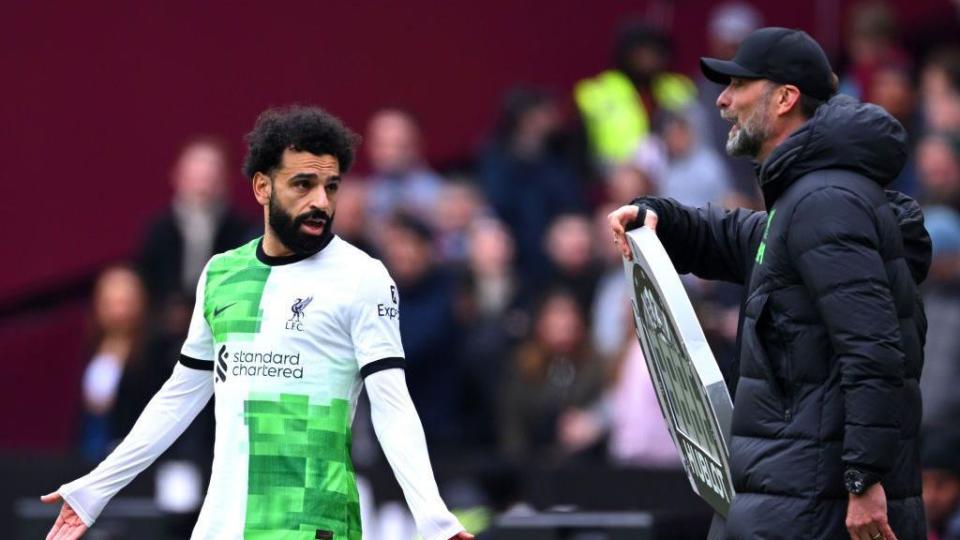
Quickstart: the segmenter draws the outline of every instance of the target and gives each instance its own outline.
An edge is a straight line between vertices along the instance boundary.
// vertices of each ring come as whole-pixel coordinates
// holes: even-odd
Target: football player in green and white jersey
[[[109,500],[171,445],[215,393],[216,437],[211,481],[192,539],[361,540],[361,528],[357,489],[350,455],[352,418],[361,385],[366,384],[374,428],[423,537],[427,540],[473,539],[449,511],[437,492],[421,425],[406,387],[399,327],[399,301],[394,283],[381,263],[331,233],[340,178],[351,166],[357,137],[336,119],[318,108],[296,107],[265,111],[248,137],[249,149],[245,165],[256,199],[264,208],[265,236],[210,260],[200,278],[193,317],[179,364],[121,444],[95,470],[41,498],[46,502],[65,501],[48,539],[77,539],[92,525]]]

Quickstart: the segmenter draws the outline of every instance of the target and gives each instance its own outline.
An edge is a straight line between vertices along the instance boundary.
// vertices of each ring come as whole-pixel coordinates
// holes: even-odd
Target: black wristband
[[[626,225],[625,230],[629,231],[643,226],[645,221],[647,211],[653,212],[653,210],[642,197],[631,202],[631,204],[638,207],[639,211],[636,219],[630,222]]]

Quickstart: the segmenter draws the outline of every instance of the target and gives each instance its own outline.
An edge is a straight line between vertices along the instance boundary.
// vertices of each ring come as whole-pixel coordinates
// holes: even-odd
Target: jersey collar
[[[269,266],[278,266],[290,264],[298,262],[308,258],[323,250],[336,235],[330,235],[327,240],[320,248],[313,252],[304,253],[281,256],[271,256],[265,253],[263,249],[263,238],[258,239],[256,250],[256,257],[262,263]]]

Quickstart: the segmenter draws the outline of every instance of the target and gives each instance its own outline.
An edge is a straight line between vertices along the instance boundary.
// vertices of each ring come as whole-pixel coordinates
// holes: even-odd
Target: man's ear
[[[256,172],[252,180],[252,188],[257,202],[262,206],[268,206],[272,192],[273,185],[273,181],[271,177],[261,172]]]
[[[799,105],[801,94],[799,88],[793,85],[785,84],[780,87],[777,91],[776,102],[776,114],[779,116],[786,116],[795,110],[799,110]]]

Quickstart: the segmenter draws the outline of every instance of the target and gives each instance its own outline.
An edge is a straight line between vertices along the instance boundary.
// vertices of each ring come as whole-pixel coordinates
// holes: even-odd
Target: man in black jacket
[[[211,256],[236,247],[252,239],[254,231],[249,221],[230,206],[230,169],[226,147],[217,139],[209,137],[197,137],[187,142],[183,147],[171,174],[174,195],[169,207],[149,224],[139,256],[138,266],[143,277],[153,312],[176,337],[177,348],[186,333],[194,298],[196,283],[204,266]]]
[[[701,59],[704,75],[728,86],[716,101],[722,116],[733,123],[727,142],[728,153],[755,158],[767,212],[685,207],[669,199],[641,198],[609,215],[615,238],[629,258],[623,231],[641,223],[655,228],[678,271],[746,285],[738,342],[739,372],[729,447],[736,496],[727,519],[726,536],[732,539],[917,539],[925,538],[917,435],[921,413],[919,381],[926,322],[917,291],[930,263],[930,244],[918,205],[906,196],[882,189],[897,176],[906,159],[906,134],[902,126],[881,108],[835,94],[836,79],[820,46],[804,32],[767,27],[748,35],[732,61]]]

